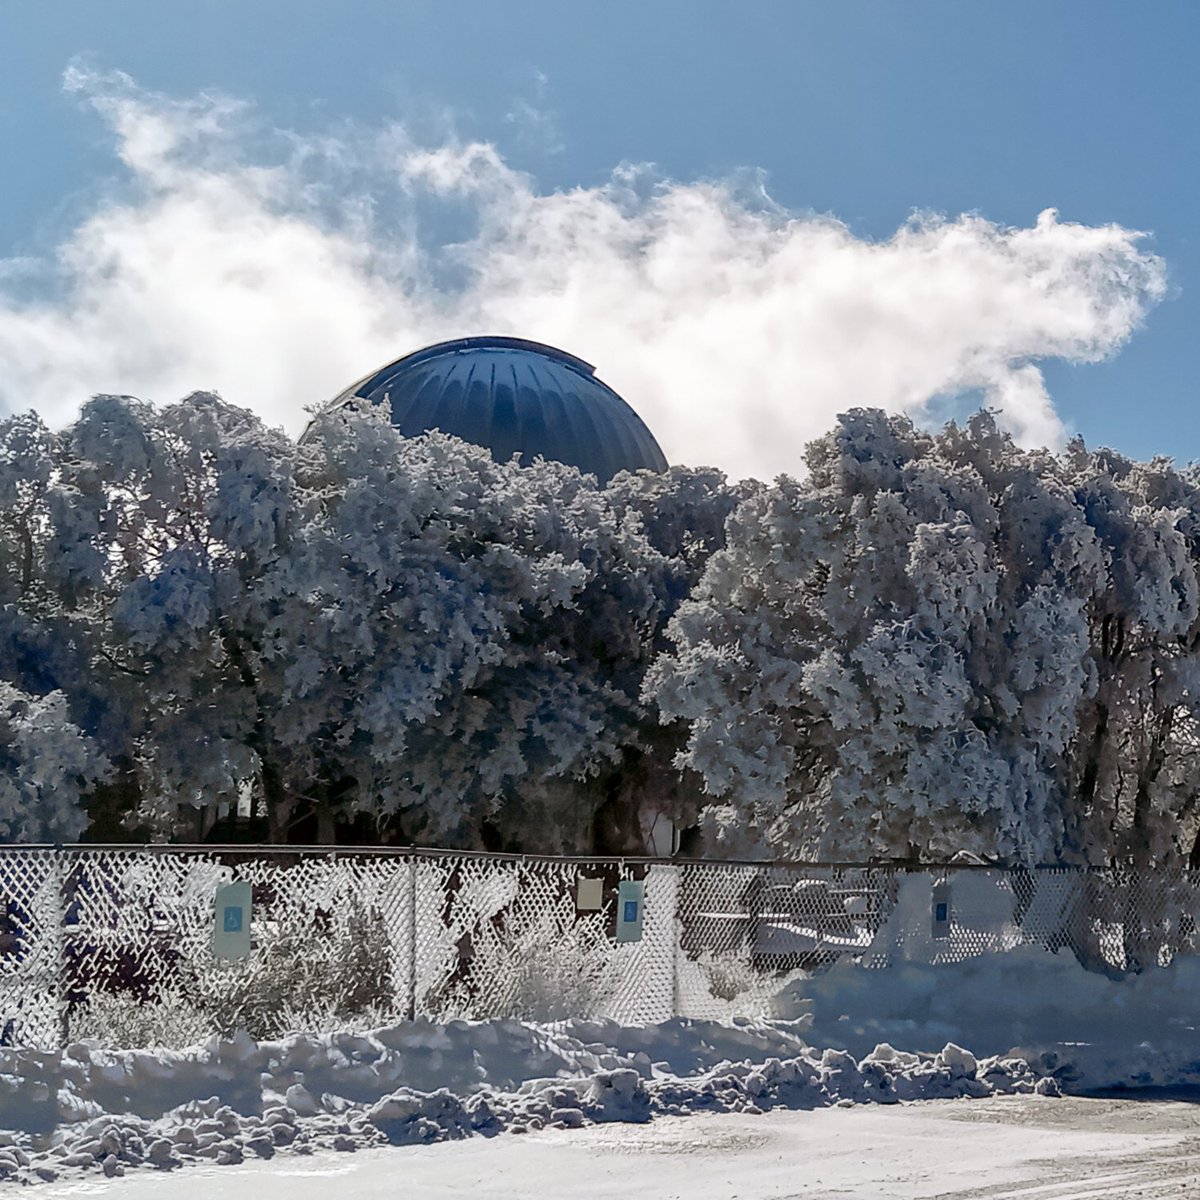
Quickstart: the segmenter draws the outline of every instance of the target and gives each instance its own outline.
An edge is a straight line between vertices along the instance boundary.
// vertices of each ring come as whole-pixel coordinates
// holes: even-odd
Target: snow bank
[[[71,1044],[62,1052],[0,1049],[0,1128],[46,1132],[62,1122],[89,1119],[104,1113],[128,1113],[153,1119],[198,1097],[212,1096],[241,1113],[261,1112],[265,1105],[287,1102],[304,1115],[374,1101],[402,1087],[430,1093],[442,1087],[462,1096],[486,1086],[500,1092],[515,1091],[532,1079],[586,1077],[596,1072],[630,1066],[648,1073],[654,1060],[672,1074],[693,1074],[729,1060],[795,1055],[808,1049],[798,1023],[751,1026],[677,1020],[639,1029],[596,1020],[538,1026],[511,1020],[488,1021],[408,1022],[369,1033],[298,1034],[276,1041],[256,1042],[243,1033],[231,1039],[216,1038],[186,1050],[107,1050],[90,1040]]]
[[[1069,951],[1050,952],[1029,946],[953,964],[931,965],[898,961],[886,971],[869,970],[844,959],[823,974],[790,986],[774,1001],[778,1015],[808,1023],[806,1036],[817,1045],[834,1045],[861,1055],[881,1040],[916,1050],[933,1050],[950,1042],[970,1046],[978,1054],[1016,1053],[1037,1062],[1074,1090],[1200,1084],[1200,959],[1182,957],[1167,968],[1151,968],[1138,975],[1115,980],[1083,969]]]
[[[0,1179],[52,1179],[65,1170],[97,1170],[113,1176],[135,1166],[169,1168],[197,1159],[236,1164],[251,1155],[306,1154],[318,1148],[349,1150],[382,1142],[409,1143],[613,1121],[647,1121],[655,1115],[702,1111],[760,1112],[773,1107],[812,1108],[838,1104],[1057,1090],[1024,1060],[1003,1057],[982,1062],[953,1045],[935,1054],[906,1054],[882,1045],[860,1059],[839,1050],[811,1051],[797,1023],[727,1025],[680,1020],[635,1029],[604,1022],[571,1022],[542,1028],[514,1021],[407,1023],[364,1034],[295,1035],[279,1041],[257,1043],[244,1035],[179,1051],[111,1051],[91,1042],[74,1043],[61,1053],[0,1050]]]

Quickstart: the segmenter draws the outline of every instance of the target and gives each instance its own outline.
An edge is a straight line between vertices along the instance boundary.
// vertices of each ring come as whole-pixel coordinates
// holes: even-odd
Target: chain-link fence
[[[1199,949],[1200,872],[1041,868],[1024,870],[800,864],[774,865],[627,859],[570,860],[410,851],[172,847],[0,848],[0,1044],[51,1049],[80,1036],[120,1037],[128,1046],[193,1039],[240,1026],[263,1038],[299,1028],[336,1028],[401,1019],[606,1017],[628,1022],[769,1015],[773,996],[790,980],[848,957],[877,970],[899,961],[952,962],[1029,945],[1068,950],[1086,967],[1113,975],[1132,973]],[[251,953],[226,962],[213,955],[214,903],[218,887],[236,880],[252,886]],[[619,884],[641,880],[643,912],[639,940],[617,939]]]

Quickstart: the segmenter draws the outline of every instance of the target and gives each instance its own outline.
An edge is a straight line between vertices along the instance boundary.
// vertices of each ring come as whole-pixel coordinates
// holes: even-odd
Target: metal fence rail
[[[1087,968],[1121,976],[1200,950],[1200,872],[1040,868],[1025,870],[808,864],[769,865],[631,859],[553,859],[417,851],[174,847],[0,847],[0,1045],[53,1049],[82,1034],[149,1042],[174,1021],[199,1034],[242,1024],[260,1036],[360,1019],[591,1016],[628,1021],[769,1015],[772,998],[790,978],[850,958],[876,970],[904,960],[944,964],[1030,945],[1071,952]],[[252,885],[252,952],[244,961],[217,961],[212,952],[215,889],[234,880]],[[633,879],[644,883],[644,923],[639,941],[615,940],[617,885]],[[601,908],[581,911],[577,902],[580,879],[601,879]]]

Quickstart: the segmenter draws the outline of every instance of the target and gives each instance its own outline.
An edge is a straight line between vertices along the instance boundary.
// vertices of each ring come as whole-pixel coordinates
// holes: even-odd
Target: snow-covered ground
[[[611,1125],[430,1146],[375,1149],[221,1168],[203,1166],[166,1176],[158,1172],[109,1181],[93,1178],[50,1185],[38,1195],[49,1198],[91,1196],[112,1200],[181,1200],[219,1196],[224,1200],[325,1200],[332,1194],[366,1200],[473,1196],[514,1200],[596,1200],[643,1195],[661,1200],[781,1200],[799,1197],[834,1200],[951,1200],[1113,1200],[1193,1197],[1200,1193],[1200,1106],[1175,1102],[1120,1101],[1032,1096],[900,1106],[665,1118],[648,1125]]]
[[[16,1182],[51,1182],[82,1171],[116,1178],[134,1170],[158,1171],[209,1163],[228,1167],[252,1158],[292,1160],[326,1150],[349,1152],[386,1144],[408,1146],[609,1124],[638,1125],[659,1117],[698,1113],[747,1114],[944,1098],[1022,1094],[1059,1095],[1057,1080],[1019,1056],[980,1060],[953,1044],[934,1054],[901,1052],[883,1044],[859,1060],[842,1049],[809,1049],[793,1027],[677,1021],[642,1028],[573,1021],[552,1028],[497,1022],[407,1023],[367,1034],[296,1035],[278,1042],[256,1043],[244,1035],[175,1053],[107,1051],[88,1043],[74,1043],[61,1054],[6,1054],[0,1128],[0,1177]]]
[[[836,1114],[868,1105],[881,1111],[912,1101],[973,1100],[972,1112],[1023,1113],[1020,1103],[1098,1088],[1200,1087],[1200,1045],[1194,1016],[1200,965],[1189,959],[1118,982],[1084,970],[1069,956],[1025,949],[950,966],[902,964],[888,971],[869,971],[848,962],[787,988],[777,1021],[726,1023],[680,1019],[641,1027],[580,1020],[538,1026],[513,1020],[406,1022],[361,1033],[298,1034],[259,1043],[243,1034],[179,1050],[111,1050],[92,1042],[75,1042],[60,1052],[0,1049],[0,1180],[64,1186],[77,1177],[190,1176],[263,1158],[286,1178],[322,1156],[454,1143],[466,1162],[525,1162],[516,1144],[533,1142],[559,1154],[559,1134],[577,1136],[579,1147],[648,1146],[685,1115],[718,1140],[731,1130],[792,1128],[778,1114],[804,1112],[798,1130],[826,1129],[802,1155],[819,1165],[835,1151],[828,1138],[863,1125],[838,1125]],[[650,1122],[660,1133],[637,1132]]]

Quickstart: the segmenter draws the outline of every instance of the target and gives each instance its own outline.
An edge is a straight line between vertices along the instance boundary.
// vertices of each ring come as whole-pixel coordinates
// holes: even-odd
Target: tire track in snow
[[[1155,1200],[1160,1197],[1200,1196],[1200,1146],[1190,1142],[1167,1151],[1150,1151],[1140,1157],[1100,1161],[1076,1157],[1031,1164],[1045,1169],[1042,1179],[1025,1184],[1002,1183],[994,1186],[941,1193],[931,1200],[1135,1200]],[[1044,1182],[1045,1174],[1071,1174],[1074,1178]]]

